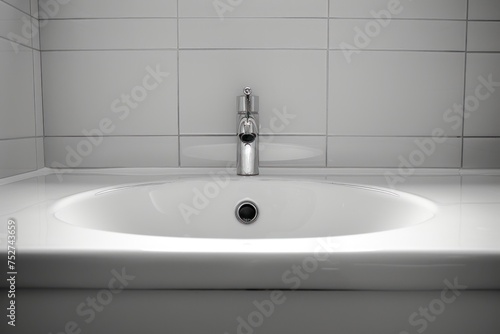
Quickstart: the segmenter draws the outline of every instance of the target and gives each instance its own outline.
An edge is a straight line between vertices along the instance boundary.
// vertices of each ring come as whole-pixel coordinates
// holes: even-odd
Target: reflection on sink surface
[[[259,154],[261,162],[288,161],[289,160],[302,160],[317,157],[322,155],[322,150],[300,145],[271,143],[261,139]],[[195,158],[210,161],[234,161],[236,154],[236,144],[230,143],[225,144],[212,144],[191,146],[183,150],[182,154],[191,158]]]
[[[68,197],[56,203],[52,210],[57,219],[69,224],[91,229],[130,234],[177,237],[246,239],[267,238],[296,238],[321,237],[369,233],[407,227],[421,223],[433,217],[436,209],[432,202],[410,194],[374,187],[323,182],[271,179],[259,177],[243,178],[231,178],[226,175],[215,175],[210,178],[187,179],[164,183],[131,185],[91,191]],[[256,203],[259,213],[255,222],[247,225],[238,221],[235,212],[237,205],[246,200]]]

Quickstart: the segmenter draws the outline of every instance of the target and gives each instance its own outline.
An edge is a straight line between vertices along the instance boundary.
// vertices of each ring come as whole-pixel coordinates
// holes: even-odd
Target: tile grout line
[[[43,140],[44,160],[44,166],[47,167],[46,162],[46,148],[45,144],[46,124],[44,100],[44,96],[43,91],[44,91],[43,78],[43,73],[42,60],[43,54],[41,50],[40,53],[40,92],[42,121],[42,136]]]
[[[38,18],[39,23],[38,30],[39,45],[40,51],[39,49],[40,55],[39,63],[40,69],[40,103],[42,119],[42,133],[41,135],[43,139],[42,141],[43,147],[43,157],[44,167],[51,168],[47,164],[46,144],[45,140],[46,136],[46,119],[44,97],[43,73],[43,55],[41,38],[42,30],[40,26],[40,18]],[[40,12],[39,0],[37,0],[37,11]]]
[[[124,16],[122,17],[77,17],[53,18],[45,19],[48,21],[68,21],[91,20],[166,20],[174,20],[177,18],[184,20],[211,20],[216,21],[221,19],[216,16],[189,16],[183,17],[177,16],[154,16],[144,17]],[[245,17],[236,17],[226,18],[226,20],[304,20],[327,20],[331,19],[342,20],[359,20],[364,21],[375,19],[371,16],[357,17],[313,16],[247,16]],[[415,18],[394,18],[391,20],[398,21],[422,21],[465,22],[467,19],[453,18],[431,18],[427,17]],[[474,19],[473,21],[500,22],[498,19]],[[15,7],[14,7],[18,10],[23,12]]]
[[[245,48],[239,47],[219,47],[215,48],[201,47],[187,47],[181,48],[172,47],[168,48],[109,48],[111,49],[101,48],[73,49],[45,49],[44,52],[110,52],[133,51],[137,52],[152,51],[209,51],[326,51],[326,48],[311,48],[289,47],[249,47]],[[359,50],[360,53],[373,52],[414,53],[463,53],[463,50],[435,49],[372,49],[366,48],[368,49]],[[13,42],[21,46],[39,51],[41,50],[12,41],[0,35],[0,38],[7,40],[5,41]],[[500,50],[496,51],[470,51],[470,53],[500,53]],[[328,50],[334,52],[343,52],[344,50],[335,48]]]
[[[36,72],[35,59],[35,50],[32,50],[32,76],[33,82],[32,80],[33,94],[33,109],[34,125],[34,129],[35,139],[37,135],[38,122],[37,121],[37,109],[36,88],[36,77],[35,70]],[[35,161],[37,169],[38,169],[38,164],[39,152],[38,147],[37,140],[35,140]]]
[[[229,133],[200,133],[198,134],[144,134],[133,134],[111,135],[103,135],[103,137],[234,137],[234,135]],[[327,135],[328,138],[433,138],[432,135],[425,134],[427,135]],[[278,134],[268,133],[262,133],[261,136],[286,137],[325,137],[324,133],[303,133],[299,134],[295,133],[282,133]],[[31,137],[69,138],[87,138],[83,135],[69,135],[45,135],[25,137],[5,138],[3,139],[33,138]],[[469,136],[466,138],[479,138],[500,139],[500,136],[496,136]],[[461,139],[461,136],[443,136],[443,138],[454,139]]]
[[[327,32],[326,36],[327,40],[326,65],[326,122],[325,127],[326,125],[325,140],[325,165],[324,163],[325,168],[328,167],[328,144],[329,136],[328,138],[329,130],[329,93],[330,71],[330,17],[327,20]],[[330,0],[327,3],[327,15],[330,16]]]
[[[39,135],[42,139],[42,152],[39,152],[37,143],[37,168],[38,170],[39,153],[43,163],[41,167],[45,167],[45,140],[44,136],[45,132],[45,118],[43,104],[43,98],[42,75],[42,63],[41,31],[39,14],[39,2],[40,1],[36,0],[36,4],[37,18],[35,18],[37,25],[37,32],[38,46],[39,50],[35,50],[34,53],[39,51],[38,58],[39,82],[35,81],[36,76],[34,75],[35,113],[35,135]],[[37,110],[38,106],[36,98],[36,91],[38,85],[40,90],[40,106],[41,110],[39,110],[40,114],[40,121],[41,133],[39,134],[37,132],[38,125],[36,121],[37,121]],[[33,14],[32,11],[33,9],[30,0],[30,13]],[[34,70],[35,72],[35,65]]]
[[[23,136],[19,137],[5,138],[0,138],[0,142],[2,142],[14,140],[34,139],[43,138],[40,136],[36,136],[37,135],[33,136]]]
[[[179,0],[177,0],[176,9],[177,37],[177,46],[176,50],[177,56],[177,77],[176,75],[177,83],[177,139],[177,146],[178,150],[177,154],[178,162],[177,164],[180,169],[181,165],[181,147],[180,124],[180,50],[179,52],[180,43],[179,39],[180,33],[179,29],[180,25],[179,18]]]
[[[461,145],[461,157],[460,168],[463,169],[464,167],[464,146],[465,142],[464,138],[465,132],[465,104],[467,89],[467,72],[468,38],[468,29],[469,7],[469,0],[467,0],[466,22],[465,41],[464,64],[464,83],[463,90],[462,113],[462,122]]]

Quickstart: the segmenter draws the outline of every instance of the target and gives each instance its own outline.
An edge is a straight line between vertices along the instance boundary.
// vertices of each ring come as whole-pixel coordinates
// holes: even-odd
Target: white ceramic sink
[[[127,185],[87,192],[68,197],[56,203],[53,208],[56,219],[66,223],[96,230],[142,235],[201,238],[250,239],[323,237],[369,233],[408,227],[427,221],[434,216],[435,208],[433,203],[423,198],[406,193],[368,186],[294,180],[268,179],[260,177],[214,177],[210,178],[186,179],[163,183]],[[259,216],[253,224],[243,224],[236,219],[235,208],[243,201],[251,201],[257,205]]]

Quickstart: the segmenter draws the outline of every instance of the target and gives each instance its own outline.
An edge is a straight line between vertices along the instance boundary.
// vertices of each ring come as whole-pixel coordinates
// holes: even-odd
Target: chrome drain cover
[[[256,221],[258,217],[258,210],[257,206],[254,202],[245,200],[239,203],[236,208],[235,213],[236,217],[241,223],[246,224],[250,224]]]

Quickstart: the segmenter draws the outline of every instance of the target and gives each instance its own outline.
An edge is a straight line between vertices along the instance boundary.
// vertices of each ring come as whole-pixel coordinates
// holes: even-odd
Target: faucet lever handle
[[[244,95],[238,96],[237,100],[238,108],[238,112],[241,113],[254,113],[258,112],[259,106],[259,100],[258,96],[252,95],[252,89],[248,86],[243,89],[243,91]]]

